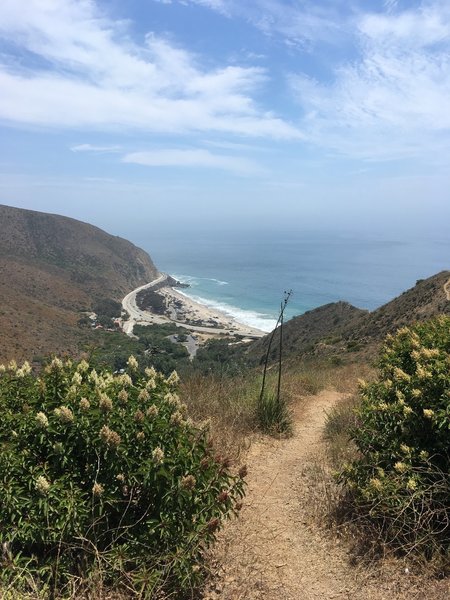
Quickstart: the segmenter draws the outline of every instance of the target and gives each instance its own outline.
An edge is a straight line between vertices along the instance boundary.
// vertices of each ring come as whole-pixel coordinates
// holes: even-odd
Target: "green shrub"
[[[227,460],[213,454],[205,428],[197,427],[188,419],[176,393],[178,376],[174,373],[167,378],[149,368],[144,376],[140,375],[136,359],[129,357],[127,374],[114,375],[107,371],[97,373],[84,361],[74,364],[54,358],[36,378],[27,363],[19,369],[12,362],[0,375],[0,539],[9,568],[2,570],[3,585],[9,585],[22,567],[44,586],[60,589],[76,576],[88,581],[102,576],[102,586],[126,587],[127,596],[151,597],[158,590],[172,591],[179,597],[199,581],[203,554],[224,518],[237,510],[243,493],[245,469],[235,476],[230,473]]]
[[[340,478],[350,491],[353,502],[376,526],[383,539],[406,551],[419,548],[428,552],[433,548],[449,548],[450,541],[450,317],[441,317],[431,321],[399,330],[394,338],[389,335],[382,350],[377,381],[368,385],[362,384],[360,390],[359,426],[353,430],[353,438],[360,454],[359,458],[343,470]]]
[[[121,303],[111,298],[103,298],[96,301],[93,307],[93,312],[95,312],[98,317],[103,317],[109,319],[109,323],[114,317],[120,317],[121,313],[122,307]]]
[[[192,364],[194,370],[204,375],[209,375],[214,374],[231,377],[240,375],[248,372],[248,367],[246,359],[244,355],[245,345],[230,343],[230,339],[210,339],[203,345],[198,350]]]
[[[132,354],[138,358],[142,373],[146,367],[153,367],[167,376],[175,369],[181,373],[190,366],[189,355],[185,347],[177,343],[173,343],[166,337],[180,330],[176,326],[151,325],[147,326],[135,326],[134,333],[140,337],[136,340],[117,332],[96,331],[95,347],[86,349],[90,356],[89,363],[98,370],[109,369],[114,371],[126,368],[128,357]]]

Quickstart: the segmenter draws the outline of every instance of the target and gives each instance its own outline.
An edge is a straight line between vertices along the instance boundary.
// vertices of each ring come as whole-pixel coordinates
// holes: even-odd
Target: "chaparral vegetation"
[[[447,555],[450,548],[450,318],[443,316],[408,328],[403,326],[394,336],[388,336],[381,352],[378,378],[370,384],[360,382],[361,403],[357,412],[357,426],[351,431],[359,456],[342,470],[341,476],[356,510],[374,527],[381,538],[403,552],[420,551],[429,556],[436,554]]]
[[[135,357],[130,357],[126,372],[118,374],[105,370],[97,372],[84,360],[74,362],[54,357],[38,375],[34,375],[27,362],[19,368],[14,361],[0,370],[0,539],[3,549],[2,592],[16,598],[31,592],[43,598],[61,595],[80,597],[90,589],[112,589],[126,591],[126,597],[152,597],[158,593],[173,593],[180,599],[202,580],[204,552],[214,538],[224,519],[239,510],[244,490],[245,467],[232,474],[228,457],[216,455],[208,439],[207,424],[193,423],[177,394],[178,375],[174,372],[167,377],[149,367],[142,375]]]

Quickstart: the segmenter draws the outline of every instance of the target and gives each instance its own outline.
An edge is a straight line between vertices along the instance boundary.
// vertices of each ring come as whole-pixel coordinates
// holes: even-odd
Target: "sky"
[[[149,230],[228,227],[330,228],[412,232],[415,236],[447,231],[450,218],[450,4],[447,0],[68,0],[26,0],[0,1],[0,203],[64,214],[100,225],[113,233],[138,235]]]

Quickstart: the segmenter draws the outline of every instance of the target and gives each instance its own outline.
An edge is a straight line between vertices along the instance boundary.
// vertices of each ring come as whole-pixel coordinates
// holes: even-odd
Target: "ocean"
[[[285,290],[293,290],[285,315],[289,318],[327,303],[344,300],[358,307],[371,310],[380,306],[414,285],[418,279],[425,278],[450,267],[450,238],[416,239],[392,239],[354,234],[337,235],[328,233],[268,231],[249,231],[235,232],[203,231],[195,232],[188,228],[184,231],[152,233],[139,244],[149,252],[159,270],[165,272],[190,285],[184,292],[200,303],[220,310],[235,317],[239,322],[270,332],[276,321]]]

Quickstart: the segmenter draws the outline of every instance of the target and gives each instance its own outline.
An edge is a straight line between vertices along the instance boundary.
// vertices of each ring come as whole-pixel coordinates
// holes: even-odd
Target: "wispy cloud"
[[[303,0],[289,3],[285,0],[175,0],[171,3],[198,4],[232,18],[242,19],[278,41],[309,51],[320,46],[316,80],[303,53],[286,52],[287,63],[273,62],[268,51],[267,67],[223,63],[219,67],[162,35],[149,32],[139,44],[133,40],[130,22],[114,21],[105,13],[107,4],[96,0],[28,0],[26,12],[17,0],[1,0],[0,5],[0,38],[4,43],[0,57],[0,124],[58,129],[109,132],[193,136],[192,145],[207,145],[211,150],[167,150],[160,157],[170,163],[226,169],[232,172],[256,172],[258,166],[239,157],[260,151],[261,139],[269,150],[268,140],[309,142],[331,153],[370,160],[412,159],[447,156],[450,146],[450,5],[447,0],[377,0],[375,12],[368,12],[366,0],[348,3],[343,0]],[[121,147],[104,145],[92,135],[93,144],[72,145],[72,152],[121,152]],[[298,70],[287,74],[287,89],[275,91],[270,69],[274,64],[277,78],[299,56]],[[148,166],[158,159],[151,153],[145,153]],[[327,45],[343,42],[336,54]],[[276,101],[284,116],[270,109]]]
[[[70,150],[75,153],[80,152],[106,153],[113,153],[120,152],[121,147],[117,145],[103,146],[94,145],[87,143],[82,144],[71,146]]]
[[[450,6],[435,1],[423,3],[419,9],[380,14],[364,14],[356,21],[359,38],[359,58],[336,69],[334,79],[330,84],[322,83],[298,73],[291,76],[291,85],[298,102],[304,112],[303,127],[312,141],[343,154],[370,159],[425,157],[450,150],[450,115],[448,108],[450,93]]]
[[[84,176],[83,181],[95,183],[114,183],[116,180],[114,178],[104,177],[85,177]]]
[[[391,11],[397,8],[398,4],[398,0],[384,0],[383,4],[385,8],[387,11]]]
[[[226,170],[239,175],[251,175],[260,174],[263,172],[257,163],[248,159],[232,156],[214,154],[204,149],[166,149],[166,150],[135,152],[127,154],[122,158],[122,162],[136,164],[151,167],[179,167],[202,168]]]
[[[203,140],[203,145],[215,148],[219,148],[232,151],[235,153],[244,153],[249,152],[253,153],[257,152],[258,153],[272,151],[273,147],[272,145],[268,146],[267,144],[261,145],[241,143],[242,142],[232,142],[225,140],[211,140]]]
[[[450,4],[441,0],[425,0],[415,9],[398,10],[394,13],[369,13],[362,16],[358,24],[360,32],[366,37],[368,42],[378,47],[388,47],[394,50],[418,50],[424,47],[433,50],[433,45],[450,41]]]
[[[244,2],[240,0],[177,0],[184,4],[190,3],[207,7],[229,17],[242,18],[253,25],[268,36],[280,36],[288,46],[297,45],[304,47],[312,42],[325,41],[336,43],[341,37],[341,32],[346,22],[342,13],[351,14],[352,9],[343,2],[339,12],[336,0],[326,0],[319,2],[312,0],[302,0],[302,2],[289,3],[281,0],[254,0],[250,2]]]
[[[369,8],[366,0],[348,3],[343,0],[326,0],[320,3],[308,0],[292,3],[281,0],[255,0],[251,2],[224,0],[218,3],[207,0],[188,0],[192,4],[203,5],[227,15],[244,19],[268,35],[307,51],[332,43],[347,49],[335,57],[328,48],[320,79],[316,79],[302,71],[291,74],[288,79],[300,110],[298,125],[309,141],[341,155],[372,160],[429,158],[450,150],[450,114],[447,107],[450,96],[450,5],[448,0],[416,0],[412,2],[396,0],[380,0]]]
[[[180,2],[186,4],[190,3],[199,5],[215,10],[224,14],[230,14],[232,9],[234,6],[234,0],[177,0]]]
[[[130,40],[126,23],[110,21],[100,10],[94,0],[60,0],[56,3],[40,0],[28,0],[26,12],[17,0],[3,0],[0,4],[0,38],[20,48],[23,55],[33,57],[34,69],[27,68],[27,62],[18,63],[14,56],[3,53],[0,59],[0,120],[4,123],[73,128],[94,128],[98,130],[120,130],[132,128],[142,131],[173,132],[214,131],[243,135],[293,139],[301,135],[293,125],[259,107],[253,97],[265,83],[266,73],[262,68],[225,65],[215,69],[202,67],[198,57],[160,36],[149,33],[140,47]]]

